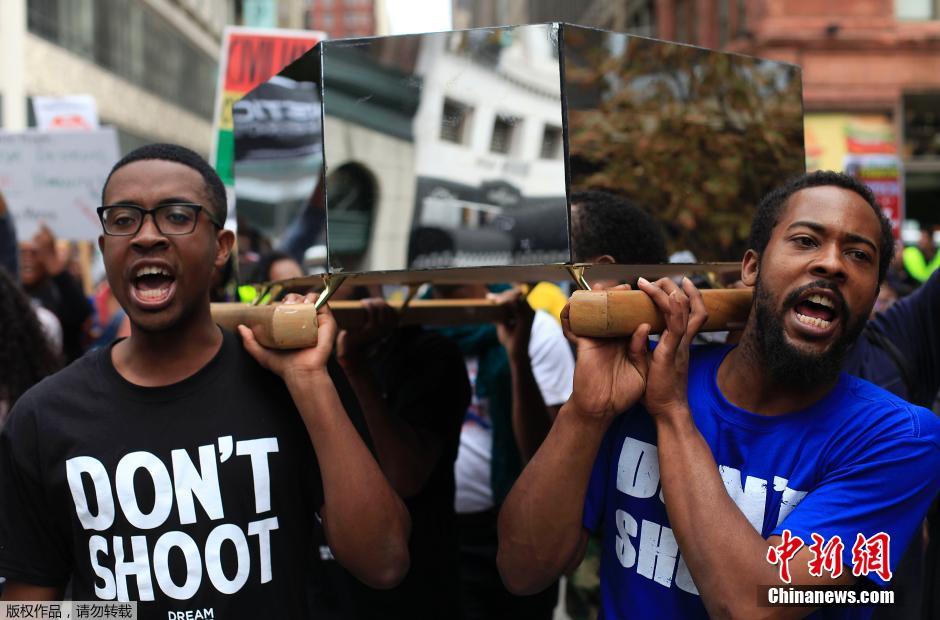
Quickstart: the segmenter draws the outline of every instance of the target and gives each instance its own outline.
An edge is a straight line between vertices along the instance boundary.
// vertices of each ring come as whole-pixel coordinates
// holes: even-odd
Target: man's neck
[[[756,333],[750,324],[742,337],[741,343],[726,356],[719,367],[717,374],[717,385],[723,396],[732,404],[747,411],[761,415],[771,416],[784,414],[805,409],[821,399],[833,388],[838,379],[837,377],[811,386],[796,386],[775,381],[769,374],[762,354],[756,342]]]
[[[133,384],[148,387],[156,387],[174,384],[193,375],[211,361],[222,345],[222,332],[207,313],[205,317],[189,321],[171,330],[156,332],[148,332],[131,325],[131,335],[113,347],[111,353],[114,367],[121,376]]]

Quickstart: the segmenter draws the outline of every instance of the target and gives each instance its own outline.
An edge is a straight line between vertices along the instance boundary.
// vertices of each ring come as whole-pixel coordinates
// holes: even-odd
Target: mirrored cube
[[[569,208],[583,190],[602,190],[627,197],[652,215],[665,232],[669,252],[689,251],[697,261],[740,260],[756,202],[781,181],[804,170],[801,82],[798,66],[566,24],[555,23],[416,35],[324,41],[238,102],[234,107],[236,194],[240,224],[261,239],[261,247],[277,248],[327,272],[364,272],[573,263]]]

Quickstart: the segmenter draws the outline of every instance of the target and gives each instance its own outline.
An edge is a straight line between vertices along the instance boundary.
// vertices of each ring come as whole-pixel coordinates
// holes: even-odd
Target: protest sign
[[[109,127],[90,131],[20,132],[0,132],[0,191],[4,196],[15,221],[18,238],[27,239],[34,235],[43,221],[58,238],[72,240],[95,240],[100,233],[100,226],[95,209],[100,203],[102,186],[110,169],[120,156],[116,131]]]

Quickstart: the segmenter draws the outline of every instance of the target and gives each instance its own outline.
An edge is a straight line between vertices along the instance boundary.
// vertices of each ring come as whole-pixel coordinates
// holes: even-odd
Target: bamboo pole
[[[252,329],[260,344],[268,348],[289,349],[316,345],[316,311],[313,304],[275,304],[260,306],[252,306],[236,303],[212,303],[211,308],[213,319],[224,328],[233,330],[241,323]],[[400,313],[400,325],[423,325],[446,326],[487,323],[501,320],[509,315],[507,308],[485,299],[457,300],[413,300],[402,313],[402,301],[388,303]],[[367,320],[367,310],[357,301],[331,301],[329,305],[340,328],[355,329],[364,326]]]
[[[620,337],[630,335],[643,323],[651,324],[651,333],[661,333],[665,328],[665,321],[650,298],[642,291],[622,291],[578,291],[573,294],[569,304],[569,319],[571,330],[575,335],[593,337]],[[752,297],[751,289],[706,289],[701,291],[708,318],[701,331],[718,331],[743,328],[750,310]]]
[[[622,337],[630,334],[643,323],[651,323],[651,333],[661,333],[665,327],[664,320],[649,297],[641,291],[576,291],[570,300],[569,317],[572,332],[578,336],[601,337]],[[251,328],[262,345],[270,348],[287,349],[314,346],[316,342],[316,311],[313,304],[277,304],[254,306],[235,303],[213,303],[212,310],[213,319],[225,328],[234,330],[239,323]],[[420,325],[449,326],[495,322],[508,317],[508,308],[484,299],[443,300],[414,300],[402,311],[402,301],[388,303],[400,313],[400,325]],[[752,293],[750,289],[701,290],[709,317],[701,331],[717,331],[742,328],[750,310]],[[356,329],[365,325],[368,311],[357,301],[332,301],[329,305],[341,329]]]

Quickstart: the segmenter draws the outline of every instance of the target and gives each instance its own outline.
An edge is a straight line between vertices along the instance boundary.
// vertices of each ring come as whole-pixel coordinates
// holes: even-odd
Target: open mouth
[[[836,301],[830,296],[818,293],[814,293],[799,301],[793,308],[797,320],[804,325],[821,330],[828,330],[838,315]]]
[[[157,266],[145,266],[137,269],[132,278],[132,290],[137,300],[144,306],[157,306],[169,300],[175,288],[175,278],[168,269]]]

